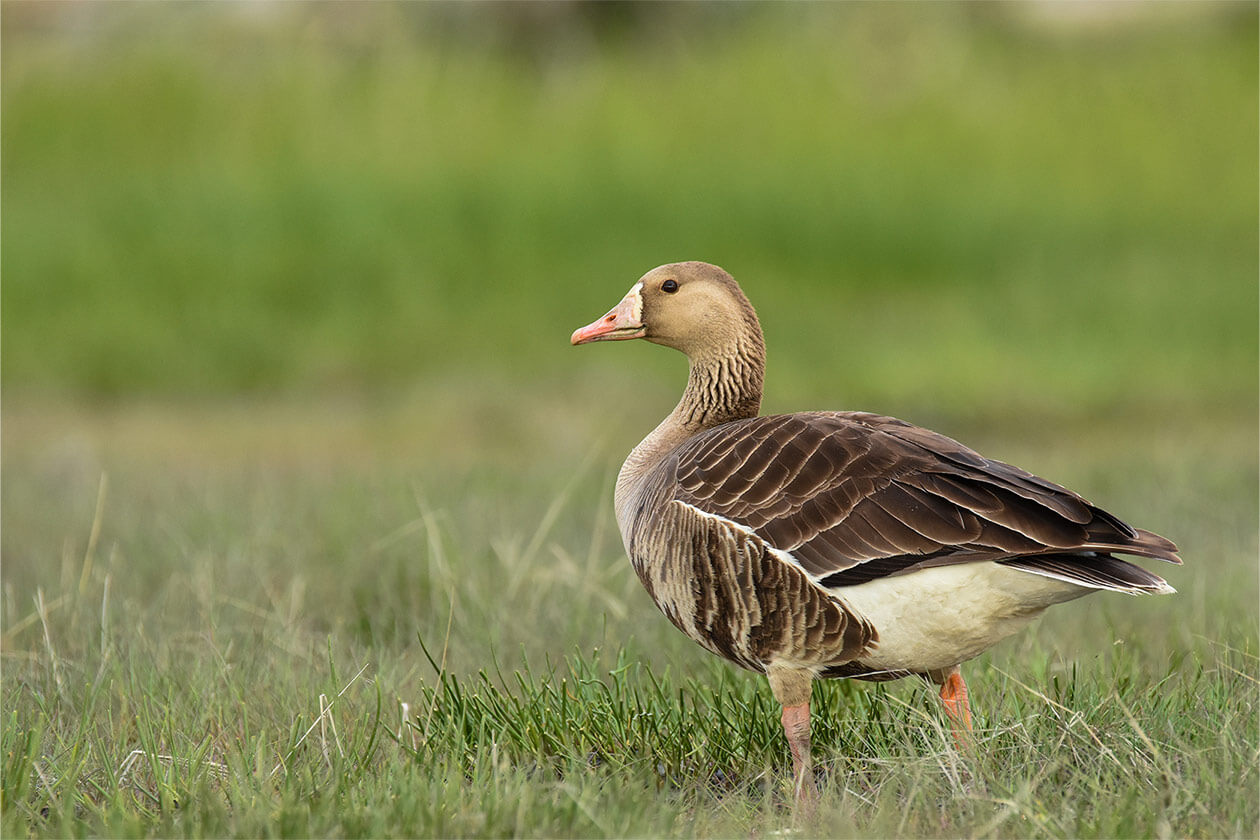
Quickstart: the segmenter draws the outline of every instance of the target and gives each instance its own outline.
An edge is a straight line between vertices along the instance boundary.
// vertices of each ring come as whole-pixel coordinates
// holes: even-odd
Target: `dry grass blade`
[[[35,595],[36,611],[42,626],[46,652],[49,658],[49,666],[54,678],[58,693],[65,697],[65,685],[62,673],[61,663],[53,644],[49,623],[49,610],[45,603],[42,588],[38,588]]]
[[[108,487],[108,474],[102,470],[99,481],[96,503],[88,541],[84,554],[78,586],[78,592],[80,596],[85,594],[95,558],[97,544],[100,536]]]
[[[324,694],[320,698],[320,712],[315,720],[305,731],[295,744],[275,766],[268,775],[269,778],[274,776],[282,770],[298,749],[315,729],[322,726],[326,715],[330,716],[335,701],[344,695],[349,689],[369,667],[369,663],[365,663],[360,669],[346,684],[338,693],[336,698],[325,705],[323,701]]]
[[[228,778],[229,774],[229,769],[225,764],[207,759],[196,762],[190,760],[169,755],[159,754],[151,756],[144,749],[134,749],[121,763],[116,773],[116,782],[120,788],[133,781],[134,770],[140,760],[151,758],[159,763],[187,768],[196,767],[205,769],[213,776],[221,780]]]

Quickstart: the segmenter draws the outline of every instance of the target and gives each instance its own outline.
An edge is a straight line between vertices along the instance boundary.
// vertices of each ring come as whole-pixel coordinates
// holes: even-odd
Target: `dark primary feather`
[[[1102,588],[1147,589],[1164,584],[1159,578],[1106,553],[1115,551],[1179,563],[1175,545],[1163,538],[1131,527],[1067,489],[1002,462],[986,459],[953,439],[893,418],[857,412],[820,412],[752,418],[719,425],[684,443],[662,467],[673,479],[673,498],[746,526],[775,548],[790,551],[805,570],[826,587],[851,585],[928,566],[987,560]]]
[[[1135,565],[1105,554],[1085,555],[1044,555],[1001,561],[1006,565],[1092,587],[1133,592],[1150,591],[1159,591],[1168,585],[1163,579]]]

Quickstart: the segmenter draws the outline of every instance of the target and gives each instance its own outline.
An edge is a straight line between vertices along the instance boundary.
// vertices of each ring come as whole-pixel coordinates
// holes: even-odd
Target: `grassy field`
[[[1015,6],[699,5],[526,13],[498,7],[289,5],[253,13],[218,4],[5,4],[2,34],[3,359],[0,836],[69,836],[768,836],[789,826],[787,751],[765,681],[722,664],[683,638],[656,612],[625,560],[611,512],[611,483],[623,455],[675,403],[685,369],[674,353],[644,345],[568,348],[569,331],[605,312],[647,268],[678,258],[712,259],[737,275],[762,313],[771,355],[765,409],[860,408],[905,416],[1072,487],[1129,521],[1177,540],[1187,565],[1160,570],[1180,592],[1171,598],[1096,597],[1064,606],[966,668],[979,733],[974,754],[958,753],[928,685],[831,683],[817,687],[816,751],[825,796],[807,836],[1255,837],[1260,827],[1260,585],[1257,567],[1257,30],[1254,6],[1161,4],[1112,20],[1041,20]]]

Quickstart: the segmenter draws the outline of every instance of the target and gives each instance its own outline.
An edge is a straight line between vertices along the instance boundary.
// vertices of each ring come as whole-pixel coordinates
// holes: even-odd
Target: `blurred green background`
[[[9,409],[29,395],[79,402],[267,396],[376,398],[458,380],[513,390],[515,399],[591,377],[634,388],[631,369],[672,370],[667,354],[569,351],[568,332],[605,311],[643,271],[661,263],[692,258],[720,263],[741,280],[764,318],[771,352],[770,402],[776,408],[828,405],[936,415],[1160,413],[1195,405],[1214,414],[1254,413],[1257,381],[1256,16],[1252,4],[1067,4],[743,4],[731,5],[8,3],[3,36],[3,381]]]

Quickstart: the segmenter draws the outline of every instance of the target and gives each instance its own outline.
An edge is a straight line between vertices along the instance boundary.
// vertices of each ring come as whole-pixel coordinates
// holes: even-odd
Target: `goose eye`
[[[673,293],[679,289],[677,282],[673,279],[666,279],[661,286],[661,290],[667,293]]]

